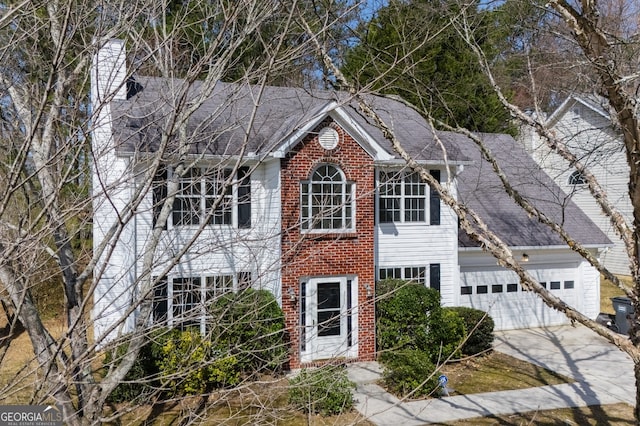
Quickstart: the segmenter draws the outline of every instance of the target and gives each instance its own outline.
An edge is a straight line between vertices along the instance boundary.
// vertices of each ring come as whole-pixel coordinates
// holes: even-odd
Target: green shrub
[[[230,293],[221,297],[209,307],[209,314],[213,319],[209,325],[210,331],[210,337],[216,348],[234,355],[242,371],[251,373],[263,370],[274,371],[280,369],[288,357],[288,347],[285,341],[285,328],[284,315],[275,298],[269,291],[262,290],[247,289],[237,293]]]
[[[467,307],[452,307],[447,309],[456,313],[463,320],[466,332],[467,339],[462,348],[463,355],[475,355],[492,349],[494,337],[494,321],[485,311]]]
[[[302,412],[326,415],[334,415],[349,411],[353,406],[353,391],[355,384],[348,379],[345,367],[326,366],[315,369],[302,369],[298,375],[289,381],[289,403]]]
[[[378,300],[376,304],[377,349],[381,352],[389,350],[406,349],[424,349],[431,343],[427,335],[429,324],[429,317],[433,311],[440,309],[440,295],[436,290],[427,288],[423,285],[415,283],[410,283],[400,280],[391,279],[378,282],[376,286],[376,296]]]
[[[142,401],[146,398],[146,395],[153,391],[159,371],[157,360],[158,349],[162,343],[157,343],[162,341],[163,337],[167,333],[167,329],[160,329],[153,332],[150,339],[140,350],[131,368],[127,373],[123,381],[114,390],[109,396],[107,401],[111,403],[131,402]],[[118,364],[128,349],[130,336],[124,336],[123,343],[112,350],[106,352],[103,362],[104,367],[108,368],[114,363]]]
[[[222,354],[214,348],[211,342],[204,339],[197,329],[188,330],[171,333],[171,338],[167,339],[161,350],[162,354],[158,362],[161,382],[164,388],[173,394],[182,395],[200,394],[215,388],[238,385],[240,378],[240,370],[235,356]]]
[[[427,288],[421,284],[392,279],[379,282],[376,287],[376,293],[379,300],[376,304],[377,332],[377,348],[379,352],[399,350],[419,350],[428,354],[432,363],[437,363],[452,355],[456,356],[456,349],[465,338],[465,330],[463,322],[455,313],[444,310],[440,305],[440,294],[436,289]]]
[[[419,350],[402,350],[384,353],[381,357],[381,362],[383,365],[383,380],[387,389],[391,392],[401,397],[406,396],[411,393],[411,397],[418,397],[432,394],[438,387],[438,380],[439,374],[431,360],[429,354]]]
[[[429,329],[427,333],[428,341],[427,345],[423,350],[429,354],[432,362],[438,364],[443,362],[451,356],[453,358],[459,358],[461,353],[460,347],[466,336],[465,326],[462,318],[458,316],[456,312],[443,308],[433,310],[429,318]]]

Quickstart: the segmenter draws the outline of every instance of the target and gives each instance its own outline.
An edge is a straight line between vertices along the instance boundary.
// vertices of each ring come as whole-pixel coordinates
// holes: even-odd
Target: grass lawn
[[[615,285],[601,276],[601,282],[600,289],[601,295],[600,302],[600,312],[615,314],[611,301],[612,297],[625,295],[623,291]],[[632,286],[632,282],[630,277],[626,276],[620,276],[619,278],[627,285],[630,287]]]
[[[572,408],[542,411],[523,413],[492,417],[476,418],[441,424],[439,425],[458,426],[520,425],[554,426],[559,425],[577,425],[581,426],[590,425],[607,425],[611,426],[634,425],[636,424],[634,419],[633,408],[626,404],[613,404],[609,405]]]
[[[521,389],[533,387],[570,383],[574,381],[569,378],[535,365],[495,351],[483,356],[470,358],[446,365],[440,370],[449,378],[448,386],[456,391],[451,395],[461,395],[508,390]]]
[[[122,418],[119,423],[129,425],[158,425],[185,424],[185,415],[197,412],[198,407],[205,401],[208,406],[206,412],[197,414],[198,418],[206,425],[223,425],[227,426],[258,425],[296,426],[307,425],[317,426],[340,425],[353,425],[374,426],[354,410],[340,415],[328,416],[312,415],[292,410],[288,403],[288,381],[283,378],[276,378],[264,377],[264,380],[241,386],[237,389],[217,392],[205,398],[197,397],[185,397],[159,407],[143,406],[139,407]]]

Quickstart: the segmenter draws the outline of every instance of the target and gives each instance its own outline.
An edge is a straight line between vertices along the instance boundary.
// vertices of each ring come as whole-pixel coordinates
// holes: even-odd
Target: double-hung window
[[[378,280],[391,279],[399,279],[419,283],[440,291],[441,279],[441,268],[439,263],[429,264],[428,268],[423,266],[401,267],[380,268],[378,271]]]
[[[173,204],[172,221],[172,226],[210,224],[220,224],[231,225],[231,215],[233,196],[233,188],[230,182],[230,169],[216,169],[210,170],[202,168],[192,168],[182,176],[178,178],[178,190]]]
[[[344,174],[340,168],[332,164],[322,164],[313,171],[310,180],[301,182],[301,212],[302,230],[309,232],[349,232],[354,230],[354,189],[355,185],[351,182],[347,181]]]
[[[231,169],[219,168],[192,168],[188,170],[181,176],[176,176],[177,189],[168,222],[171,227],[209,225],[228,225],[246,228],[251,226],[251,184],[249,170],[246,166],[238,170],[237,176],[231,176]],[[167,181],[174,172],[171,168],[162,168],[154,179],[153,191],[154,215],[154,225],[158,218],[164,202],[168,194],[167,187]]]
[[[172,279],[172,292],[173,296],[171,301],[172,317],[174,324],[178,325],[182,328],[189,326],[199,325],[202,311],[204,307],[201,288],[201,281],[200,277],[192,277],[182,278]]]
[[[215,320],[209,317],[207,307],[219,297],[226,293],[245,289],[251,286],[252,277],[251,272],[240,272],[236,274],[226,274],[182,277],[175,277],[169,280],[165,278],[157,279],[154,290],[153,309],[153,320],[157,325],[163,324],[182,329],[189,327],[196,327],[205,333],[207,321]]]
[[[434,225],[440,224],[440,201],[437,192],[428,189],[427,185],[422,181],[417,173],[405,170],[380,170],[378,175],[379,183],[378,212],[380,223],[427,223],[427,206],[429,206],[429,224]],[[429,172],[439,181],[440,175],[439,170],[433,170]]]

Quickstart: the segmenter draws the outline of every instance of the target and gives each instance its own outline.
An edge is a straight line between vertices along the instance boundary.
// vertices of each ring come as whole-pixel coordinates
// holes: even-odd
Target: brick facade
[[[281,169],[282,219],[282,279],[283,308],[291,345],[290,368],[300,368],[300,309],[302,301],[299,296],[300,281],[307,277],[338,276],[357,276],[358,290],[358,335],[354,337],[358,344],[358,360],[373,360],[375,355],[375,324],[373,300],[367,293],[367,286],[372,292],[375,287],[374,267],[375,170],[372,158],[351,136],[328,118],[306,136],[282,161]],[[339,166],[348,181],[355,182],[355,232],[346,234],[334,233],[312,234],[300,232],[300,199],[301,181],[308,180],[317,165],[328,162]],[[328,151],[321,147],[317,139],[318,130],[330,124],[339,132],[340,142],[335,149]]]

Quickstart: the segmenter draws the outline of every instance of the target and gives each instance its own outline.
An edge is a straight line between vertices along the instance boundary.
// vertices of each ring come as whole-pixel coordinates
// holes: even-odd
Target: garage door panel
[[[460,304],[489,312],[495,323],[497,330],[547,326],[565,324],[569,322],[565,315],[546,306],[542,300],[533,293],[523,291],[518,281],[515,273],[503,270],[485,270],[483,271],[466,271],[461,274],[461,286],[467,290],[461,290]],[[533,269],[528,272],[540,282],[544,282],[547,288],[555,295],[561,298],[569,304],[579,309],[580,291],[575,268],[556,268],[552,269]]]

